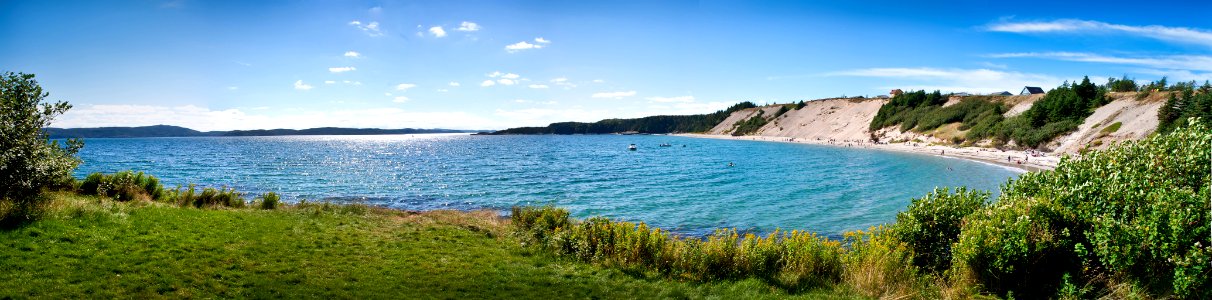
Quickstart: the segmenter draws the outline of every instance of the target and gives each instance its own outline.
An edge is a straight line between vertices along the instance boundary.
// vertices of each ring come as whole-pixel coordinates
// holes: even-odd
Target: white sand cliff
[[[1078,157],[1082,149],[1102,149],[1119,142],[1142,139],[1153,133],[1158,124],[1157,113],[1165,98],[1157,95],[1138,100],[1135,93],[1111,93],[1113,101],[1099,108],[1080,125],[1077,131],[1057,138],[1039,149],[1021,150],[1007,150],[984,147],[960,147],[950,142],[951,137],[963,135],[958,123],[945,125],[926,133],[902,132],[895,126],[878,130],[873,135],[869,128],[871,121],[887,99],[841,99],[837,98],[808,101],[803,108],[789,111],[776,117],[780,104],[737,111],[705,134],[688,134],[684,136],[732,139],[805,143],[877,149],[972,159],[1030,170],[1054,169],[1062,156]],[[993,100],[1005,103],[1010,109],[1003,115],[1010,116],[1018,115],[1030,108],[1042,95],[997,97]],[[737,123],[759,115],[759,109],[762,117],[767,119],[767,124],[750,135],[732,136]],[[1115,123],[1120,123],[1119,130],[1103,130]],[[958,103],[958,97],[953,97],[948,103]],[[974,145],[989,145],[987,140]],[[871,143],[873,137],[882,143]]]

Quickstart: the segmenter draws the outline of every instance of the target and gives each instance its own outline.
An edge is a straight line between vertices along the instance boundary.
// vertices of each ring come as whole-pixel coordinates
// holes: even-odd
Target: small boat
[[[663,147],[669,147],[673,146],[671,144],[663,143],[658,146]]]
[[[628,150],[633,151],[637,150],[637,146],[635,144],[631,144],[628,146]]]

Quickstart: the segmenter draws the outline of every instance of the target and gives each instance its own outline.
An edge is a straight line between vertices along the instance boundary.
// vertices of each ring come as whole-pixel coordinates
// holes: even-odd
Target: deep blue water
[[[766,232],[775,228],[811,230],[828,235],[894,221],[896,213],[937,186],[964,186],[993,191],[1019,172],[997,166],[951,158],[873,150],[783,143],[706,139],[669,136],[523,136],[395,135],[391,136],[317,136],[89,139],[80,154],[84,162],[75,175],[81,178],[90,172],[143,171],[161,178],[165,185],[229,186],[253,195],[267,191],[280,192],[289,202],[301,199],[366,203],[413,210],[486,208],[504,210],[516,204],[551,204],[570,209],[576,217],[603,216],[621,220],[641,221],[685,234],[704,234],[723,227]],[[632,142],[640,147],[636,152],[625,149]],[[657,147],[668,142],[674,147]]]

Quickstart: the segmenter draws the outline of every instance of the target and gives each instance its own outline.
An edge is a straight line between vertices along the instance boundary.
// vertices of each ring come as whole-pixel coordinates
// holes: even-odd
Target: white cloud
[[[396,107],[387,107],[340,110],[256,110],[246,112],[236,108],[217,110],[191,105],[179,106],[120,105],[79,105],[55,120],[54,127],[75,128],[86,127],[170,125],[181,126],[202,131],[288,128],[297,129],[321,127],[388,128],[432,128],[483,129],[513,127],[516,123],[499,121],[460,111],[436,112],[415,112]]]
[[[354,67],[331,67],[327,69],[333,73],[340,73],[352,71],[356,70],[356,68]]]
[[[1212,56],[1188,55],[1178,55],[1151,57],[1128,57],[1110,56],[1087,53],[1065,52],[1027,52],[1023,53],[1006,53],[987,55],[993,58],[1041,58],[1068,61],[1132,65],[1162,69],[1212,71]]]
[[[1182,27],[1169,27],[1157,25],[1139,26],[1114,24],[1096,21],[1069,19],[1062,19],[1051,21],[1029,22],[1003,22],[986,26],[986,30],[998,32],[1023,33],[1085,33],[1108,34],[1122,34],[1181,44],[1191,44],[1212,47],[1212,31],[1203,29]]]
[[[450,90],[446,89],[438,89],[435,91],[440,92],[447,92]]]
[[[517,83],[517,81],[515,80],[504,78],[500,78],[502,79],[498,79],[497,82],[498,83],[502,85],[513,85]]]
[[[361,57],[360,53],[353,51],[348,51],[344,53],[344,56],[347,57],[357,58]]]
[[[878,88],[895,88],[920,90],[940,90],[944,92],[956,92],[987,93],[1019,89],[1023,86],[1032,86],[1051,87],[1059,85],[1064,79],[1048,75],[990,70],[986,69],[950,69],[928,68],[869,68],[827,73],[826,76],[847,76],[897,79],[888,81],[890,85]]]
[[[487,74],[486,75],[486,76],[494,78],[499,77],[504,74],[498,71],[494,71],[493,73]]]
[[[309,90],[313,88],[313,86],[305,84],[302,80],[297,80],[294,84],[294,88],[298,90],[305,90],[303,91]]]
[[[662,97],[650,97],[644,98],[652,102],[665,103],[689,103],[695,101],[695,97],[687,95],[689,96]]]
[[[481,84],[482,87],[486,87],[495,85],[496,83],[492,80],[486,80],[481,83]]]
[[[449,86],[456,87],[460,86],[460,84],[459,82],[455,82],[453,81],[448,83]]]
[[[532,84],[527,87],[534,89],[545,89],[550,88],[546,85],[542,84]]]
[[[595,79],[591,81],[594,83],[604,83],[605,81],[601,79]]]
[[[541,37],[539,37],[534,39],[535,42],[541,44],[548,44],[552,42]]]
[[[384,95],[389,97],[393,95],[393,94],[389,92],[385,92],[387,93],[384,93]]]
[[[359,81],[355,81],[345,80],[342,82],[346,84],[357,85],[361,85],[363,84]]]
[[[440,26],[434,26],[428,29],[428,30],[434,37],[438,37],[439,38],[444,37],[447,35],[444,29]]]
[[[472,22],[465,21],[464,20],[456,30],[460,31],[471,32],[478,31],[482,28],[477,24]]]
[[[565,90],[569,90],[576,87],[576,85],[570,82],[567,78],[561,77],[557,78],[556,78],[549,80],[552,83],[557,86],[563,87]]]
[[[361,21],[355,20],[347,24],[354,26],[359,29],[368,35],[372,37],[377,37],[383,35],[379,28],[379,22],[372,22],[364,24]]]
[[[398,97],[394,97],[393,102],[398,103],[402,103],[406,102],[410,100],[408,97],[402,96],[396,96]]]
[[[590,97],[597,98],[611,98],[620,99],[624,97],[630,97],[636,95],[636,91],[620,91],[618,92],[601,92],[595,93]]]
[[[544,47],[543,45],[532,44],[525,41],[523,41],[505,46],[505,50],[510,53],[514,53],[519,51],[531,49],[540,49]]]
[[[395,89],[401,91],[406,91],[411,88],[416,87],[416,85],[414,84],[408,83],[404,83],[396,86]]]
[[[520,77],[519,75],[512,73],[508,73],[500,76],[503,78],[510,79],[516,79]]]
[[[327,80],[323,82],[326,84],[334,84],[337,82],[335,81],[331,80]]]

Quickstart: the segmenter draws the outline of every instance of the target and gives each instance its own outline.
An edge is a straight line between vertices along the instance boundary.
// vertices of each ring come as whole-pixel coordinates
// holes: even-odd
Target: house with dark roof
[[[1044,94],[1046,92],[1041,88],[1039,87],[1025,86],[1023,90],[1020,93],[1020,95]]]
[[[1003,92],[993,93],[989,95],[998,96],[1012,96],[1013,94],[1007,91],[1001,91]]]

